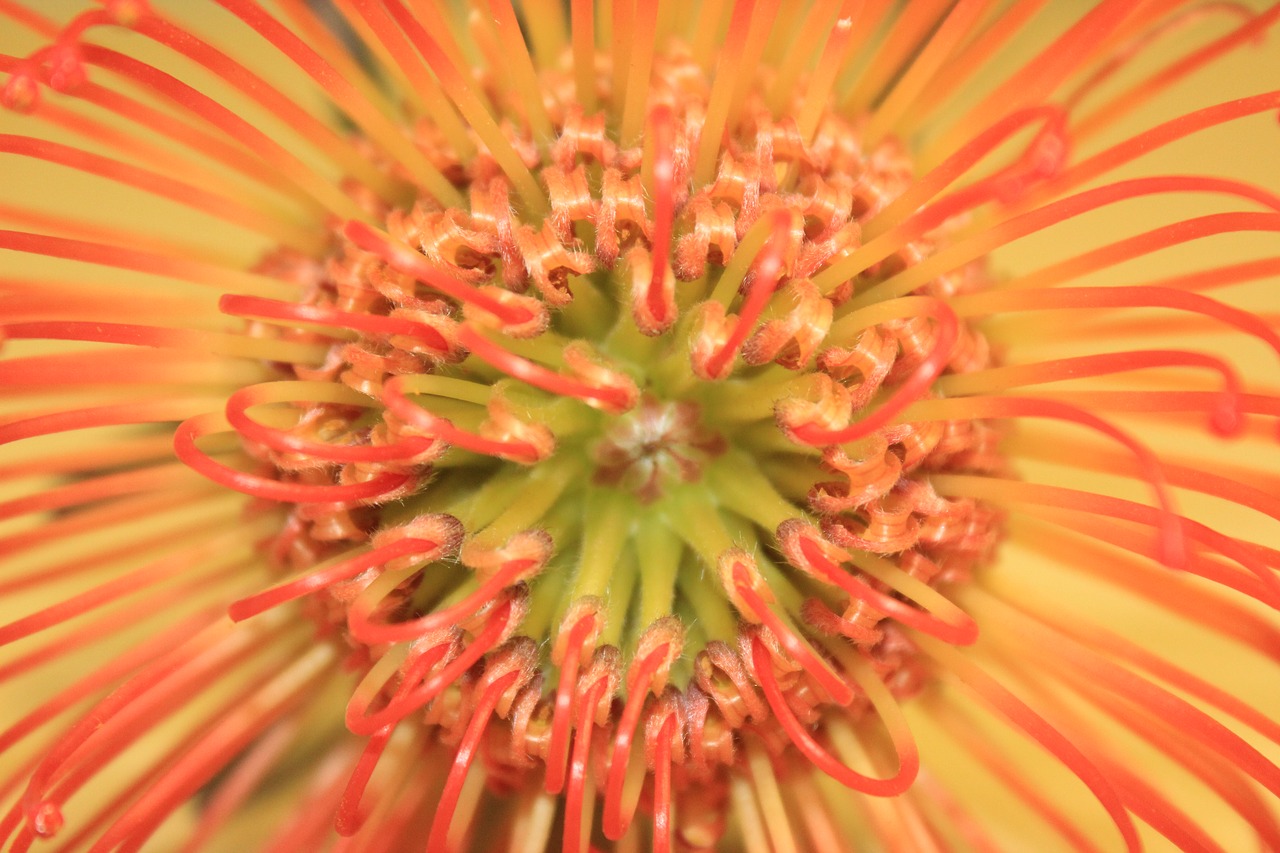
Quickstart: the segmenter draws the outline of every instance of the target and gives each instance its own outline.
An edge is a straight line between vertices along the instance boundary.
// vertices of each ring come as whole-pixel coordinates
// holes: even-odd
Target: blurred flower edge
[[[1277,388],[1280,201],[1274,151],[1280,83],[1262,45],[1280,6],[1165,2],[706,2],[253,2],[170,4],[108,0],[82,10],[0,0],[15,49],[0,58],[8,185],[0,199],[3,321],[0,571],[0,838],[13,849],[560,850],[1280,849],[1277,690]],[[1221,64],[1255,54],[1246,92]],[[1215,158],[1185,154],[1201,138],[1219,140]]]

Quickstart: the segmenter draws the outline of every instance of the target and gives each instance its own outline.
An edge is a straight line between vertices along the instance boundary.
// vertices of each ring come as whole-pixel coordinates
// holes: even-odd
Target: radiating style
[[[34,174],[75,205],[1,188],[0,547],[0,845],[22,850],[708,851],[1280,849],[1280,619],[1280,430],[1280,200],[1276,168],[1244,181],[1209,162],[1153,167],[1188,139],[1235,130],[1279,136],[1280,70],[1273,63],[1250,95],[1201,105],[1172,96],[1239,52],[1262,51],[1280,10],[1233,3],[890,0],[653,0],[330,0],[103,0],[84,9],[0,0],[14,53],[1,55],[4,174]],[[1007,266],[1001,252],[1028,239],[1053,248],[1037,263]]]

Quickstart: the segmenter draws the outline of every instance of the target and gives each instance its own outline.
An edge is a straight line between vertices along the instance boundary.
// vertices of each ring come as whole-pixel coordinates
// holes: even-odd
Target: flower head
[[[1256,293],[1279,273],[1280,199],[1255,180],[1143,168],[1156,151],[1278,110],[1276,90],[1128,122],[1223,55],[1262,39],[1280,8],[1106,0],[1071,12],[1022,66],[999,61],[1027,44],[1044,2],[725,2],[371,1],[182,4],[105,0],[64,20],[3,0],[0,13],[36,45],[2,57],[5,159],[57,170],[84,189],[114,182],[132,201],[50,209],[7,195],[0,250],[40,262],[0,281],[10,412],[0,423],[13,488],[0,589],[23,606],[0,627],[0,685],[46,684],[0,733],[0,837],[18,848],[129,850],[185,829],[189,851],[251,831],[272,850],[848,850],[870,837],[887,849],[1037,844],[1139,849],[1145,826],[1182,849],[1280,842],[1278,730],[1260,693],[1229,685],[1184,646],[1206,642],[1274,679],[1280,586],[1274,549],[1278,336]],[[1186,216],[1150,204],[1116,231],[1081,236],[1075,225],[1145,200],[1204,203]],[[1207,249],[1170,275],[1161,256],[1251,233],[1265,236],[1237,260]],[[1004,248],[1037,239],[1055,251],[1011,273]],[[1001,806],[983,809],[963,779],[974,772],[997,781]],[[176,238],[165,219],[181,208],[201,223]],[[1053,773],[1072,794],[1045,791],[1039,776]]]

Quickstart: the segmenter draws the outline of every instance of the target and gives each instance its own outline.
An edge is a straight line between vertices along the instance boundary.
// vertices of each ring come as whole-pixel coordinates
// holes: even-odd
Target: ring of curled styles
[[[490,788],[513,790],[533,773],[549,793],[566,793],[566,833],[598,806],[605,837],[621,838],[640,809],[669,826],[675,790],[682,805],[673,830],[683,846],[706,847],[717,839],[732,778],[757,762],[810,763],[854,790],[886,796],[909,788],[919,761],[899,706],[929,675],[903,625],[953,644],[972,643],[978,627],[943,594],[987,560],[1001,536],[1000,512],[978,500],[940,497],[929,485],[929,473],[1002,471],[997,429],[981,419],[899,422],[904,407],[929,396],[936,377],[990,367],[990,349],[942,300],[986,286],[982,261],[930,281],[903,298],[857,306],[854,298],[932,255],[948,236],[942,224],[848,280],[834,266],[864,244],[861,225],[913,185],[912,162],[892,139],[865,147],[858,124],[832,115],[779,119],[754,95],[708,159],[698,133],[717,107],[708,77],[690,58],[658,55],[641,135],[628,139],[606,111],[586,112],[570,95],[573,81],[546,74],[541,80],[554,140],[540,150],[529,129],[500,129],[518,164],[498,162],[471,129],[460,153],[446,128],[418,126],[417,143],[466,200],[448,207],[426,192],[403,209],[357,195],[369,218],[337,224],[322,259],[279,248],[256,270],[303,286],[299,302],[229,295],[220,304],[260,336],[329,348],[320,366],[281,365],[281,379],[242,388],[219,414],[192,418],[177,431],[181,458],[217,481],[293,508],[267,548],[281,582],[232,606],[237,622],[297,600],[361,675],[345,715],[348,729],[371,740],[339,810],[340,833],[359,828],[363,787],[396,726],[411,723],[458,747],[431,831],[443,839],[478,754]],[[261,466],[254,474],[224,467],[196,445],[204,435],[231,430]],[[990,197],[1043,167],[1054,136],[1046,130],[1017,164],[974,186]],[[860,739],[878,717],[887,733],[883,776],[854,771]]]

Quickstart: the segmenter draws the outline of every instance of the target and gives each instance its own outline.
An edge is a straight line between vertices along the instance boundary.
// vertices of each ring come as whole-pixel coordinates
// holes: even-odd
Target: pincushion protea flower
[[[2,203],[5,441],[3,695],[0,836],[13,850],[225,849],[248,835],[267,850],[561,850],[1137,849],[1157,834],[1181,849],[1279,849],[1275,665],[1280,653],[1275,434],[1277,333],[1261,297],[1279,273],[1280,196],[1198,162],[1195,174],[1142,171],[1157,150],[1198,134],[1275,117],[1275,64],[1255,95],[1199,106],[1168,97],[1222,56],[1262,39],[1280,7],[1122,0],[1063,5],[1072,16],[1018,66],[1045,2],[820,0],[802,9],[778,2],[476,2],[465,8],[431,0],[181,4],[110,0],[58,21],[46,5],[0,0],[5,26],[25,47],[3,57],[6,172],[74,175],[74,208],[51,208],[8,190]],[[1172,216],[1161,204],[1083,243],[1071,225],[1145,197],[1205,206]],[[1026,237],[1052,247],[1053,261],[1011,274],[990,254]],[[1239,258],[1209,249],[1162,273],[1162,254],[1261,233]],[[200,223],[175,237],[167,219],[185,207]],[[114,181],[127,201],[96,203],[90,193]],[[1135,130],[1129,114],[1173,106]]]

